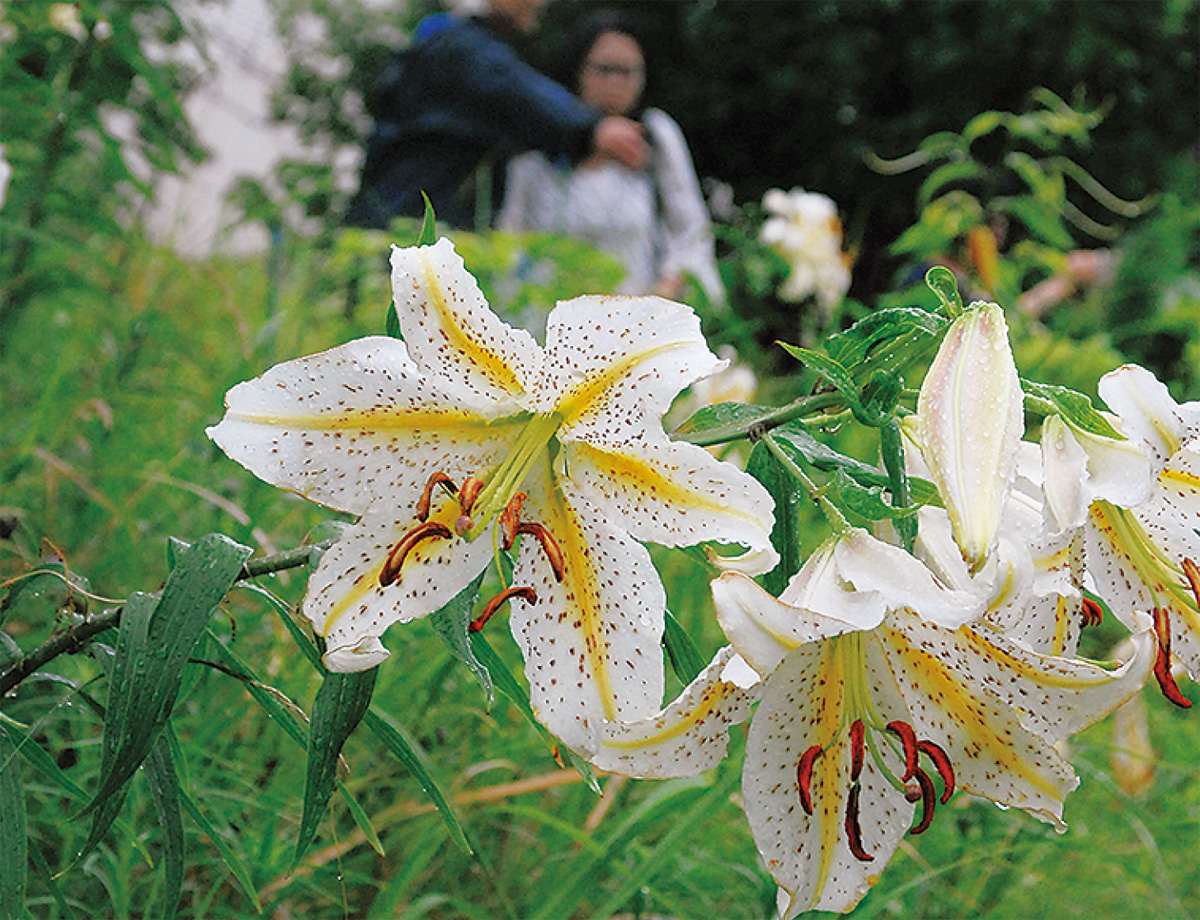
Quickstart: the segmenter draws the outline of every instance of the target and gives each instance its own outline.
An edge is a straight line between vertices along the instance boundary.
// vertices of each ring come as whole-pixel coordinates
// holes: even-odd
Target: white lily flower
[[[1176,656],[1193,679],[1200,679],[1200,402],[1178,404],[1150,371],[1128,364],[1102,377],[1099,386],[1100,397],[1117,413],[1120,428],[1151,460],[1152,489],[1143,502],[1122,501],[1116,496],[1094,499],[1088,506],[1084,532],[1086,568],[1097,592],[1122,622],[1129,626],[1139,612],[1153,616],[1160,645],[1154,673],[1167,697],[1182,707],[1191,705],[1177,687],[1171,673],[1171,655]]]
[[[512,600],[511,628],[523,651],[534,710],[551,731],[585,757],[597,751],[605,722],[637,720],[655,713],[662,695],[663,588],[642,540],[677,547],[718,538],[756,550],[763,572],[778,559],[769,549],[773,501],[755,480],[696,446],[667,439],[660,418],[680,389],[723,365],[705,346],[696,315],[685,306],[654,297],[584,297],[559,304],[549,317],[545,348],[495,315],[448,240],[432,246],[392,250],[394,299],[403,339],[372,337],[282,364],[228,392],[226,417],[208,433],[231,457],[265,480],[361,518],[325,554],[310,583],[303,610],[327,643],[326,665],[335,670],[375,667],[388,653],[379,639],[388,626],[436,612],[521,537],[510,588],[491,601],[475,626],[505,600]]]
[[[1023,429],[1023,396],[1009,343],[1003,310],[996,304],[976,302],[954,320],[921,386],[917,408],[917,436],[924,460],[944,502],[959,547],[972,572],[980,571],[995,547],[1002,513],[1015,476],[1018,447]]]
[[[763,197],[762,205],[770,215],[760,230],[760,241],[775,248],[790,266],[789,275],[777,293],[782,300],[798,303],[811,295],[815,296],[822,313],[827,314],[844,297],[850,286],[849,257],[842,251],[843,233],[835,203],[827,196],[797,188],[787,193],[779,189],[768,190]]]
[[[922,833],[937,807],[959,789],[1029,812],[1063,830],[1062,801],[1079,781],[1053,745],[1116,708],[1140,689],[1151,667],[1153,641],[1147,621],[1134,637],[1135,656],[1114,670],[1079,661],[1037,654],[983,624],[948,629],[925,621],[918,610],[892,605],[881,622],[869,629],[776,600],[744,576],[727,572],[712,584],[719,618],[735,649],[766,676],[749,731],[743,777],[744,806],[760,853],[781,890],[781,915],[786,920],[811,909],[849,912],[873,884],[906,832]],[[921,802],[921,816],[914,826],[916,803]]]

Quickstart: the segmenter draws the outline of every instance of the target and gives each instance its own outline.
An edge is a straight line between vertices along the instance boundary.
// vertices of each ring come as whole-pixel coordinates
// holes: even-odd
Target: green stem
[[[0,677],[0,699],[25,679],[62,654],[74,654],[80,651],[96,636],[119,625],[123,607],[118,607],[93,615],[89,615],[63,632],[53,636],[32,652],[17,659]],[[329,545],[325,543],[300,547],[273,555],[247,561],[236,580],[240,581],[307,565],[314,548]]]
[[[837,507],[824,495],[822,491],[804,471],[779,445],[769,433],[764,432],[759,437],[772,455],[804,488],[809,498],[815,502],[823,513],[837,535],[844,533],[850,529],[850,525]]]
[[[829,420],[828,409],[845,410],[845,399],[839,393],[830,392],[801,397],[786,405],[775,409],[766,414],[740,424],[723,425],[719,428],[677,435],[677,439],[704,447],[711,446],[743,438],[754,439],[754,435],[759,435],[793,421],[808,422],[820,415],[822,423]]]

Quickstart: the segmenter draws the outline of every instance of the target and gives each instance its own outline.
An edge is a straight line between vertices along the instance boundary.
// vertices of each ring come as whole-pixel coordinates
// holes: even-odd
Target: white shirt
[[[687,144],[677,123],[661,110],[647,108],[643,120],[650,137],[654,160],[650,169],[636,172],[610,160],[595,166],[555,166],[541,153],[531,151],[509,162],[504,201],[496,223],[501,230],[557,233],[586,241],[618,259],[628,271],[617,292],[629,294],[649,294],[659,280],[694,274],[713,303],[724,303],[725,295],[716,267],[711,226]]]

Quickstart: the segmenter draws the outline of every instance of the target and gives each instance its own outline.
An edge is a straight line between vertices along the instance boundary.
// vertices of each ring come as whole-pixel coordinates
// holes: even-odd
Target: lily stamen
[[[505,589],[491,598],[485,605],[480,614],[471,621],[467,631],[472,633],[481,631],[487,622],[502,605],[514,597],[519,597],[531,604],[536,603],[537,599],[536,593],[532,587],[526,586],[516,586]]]
[[[461,537],[465,537],[474,525],[474,521],[471,515],[471,511],[484,485],[482,481],[474,477],[466,477],[459,492],[460,514],[455,523],[455,532]]]
[[[440,486],[452,497],[456,495],[458,491],[457,487],[446,473],[439,471],[431,475],[424,488],[416,506],[416,516],[418,520],[423,522],[427,520],[430,513],[434,487]]]
[[[520,516],[521,507],[528,496],[523,492],[517,492],[509,501],[499,516],[498,520],[502,533],[501,548],[506,551],[511,549],[516,539],[518,527],[521,523]]]
[[[814,744],[801,755],[797,765],[797,781],[801,806],[810,817],[813,813],[811,794],[811,783],[813,768],[817,757],[823,753],[822,745]]]
[[[445,525],[435,521],[426,521],[409,530],[393,547],[389,552],[380,571],[379,584],[384,587],[390,585],[398,578],[405,559],[415,546],[423,540],[430,538],[451,538],[451,531]]]
[[[1200,610],[1200,566],[1190,558],[1185,557],[1182,561],[1182,568],[1196,601],[1197,607]]]
[[[1103,608],[1095,601],[1090,598],[1084,597],[1081,603],[1082,625],[1086,627],[1097,626],[1101,624],[1103,620]]]
[[[1153,611],[1154,626],[1157,639],[1157,652],[1153,668],[1153,672],[1163,694],[1168,700],[1181,708],[1190,708],[1192,703],[1180,690],[1171,672],[1171,646],[1170,623],[1167,609],[1163,607],[1155,607]]]
[[[943,782],[944,790],[939,801],[944,804],[950,799],[956,787],[955,774],[950,760],[945,751],[933,741],[921,740],[916,743],[919,751],[929,757]]]
[[[931,824],[935,808],[936,792],[932,780],[921,768],[917,767],[915,776],[920,788],[922,804],[922,814],[919,823],[912,827],[909,832],[913,835],[918,835],[924,832]]]
[[[864,750],[865,730],[862,719],[856,719],[850,726],[849,735],[851,754],[851,781],[856,783],[863,771],[865,748]]]
[[[873,855],[866,852],[862,845],[861,828],[859,818],[859,797],[862,785],[856,782],[850,789],[844,826],[848,841],[850,851],[858,859],[865,862],[873,860]]]
[[[521,522],[516,527],[516,534],[529,534],[537,539],[552,568],[556,581],[561,582],[565,573],[565,557],[557,542],[545,526],[535,522]]]
[[[919,768],[918,763],[919,756],[917,739],[913,728],[907,723],[896,719],[885,726],[888,731],[900,738],[903,746],[905,761],[905,772],[901,778],[901,782],[906,782],[912,778]]]

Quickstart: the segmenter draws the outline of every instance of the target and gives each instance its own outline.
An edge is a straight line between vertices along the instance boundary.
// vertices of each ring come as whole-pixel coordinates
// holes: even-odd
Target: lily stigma
[[[559,303],[548,318],[544,346],[494,314],[448,239],[431,246],[392,249],[394,302],[402,339],[378,336],[355,340],[325,352],[281,364],[229,391],[225,418],[208,433],[226,452],[260,478],[358,518],[323,556],[309,583],[303,610],[327,645],[324,661],[332,671],[354,671],[379,665],[390,654],[381,637],[392,623],[407,622],[439,611],[503,553],[514,553],[511,578],[471,622],[477,630],[506,602],[512,631],[524,656],[534,712],[558,738],[585,757],[596,753],[609,727],[655,715],[665,689],[661,643],[667,598],[644,542],[676,547],[718,540],[747,547],[752,571],[768,570],[777,559],[770,545],[773,501],[757,481],[697,446],[668,439],[661,418],[681,389],[725,366],[707,347],[692,309],[657,297],[582,297]]]

